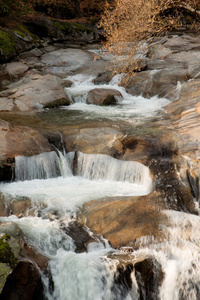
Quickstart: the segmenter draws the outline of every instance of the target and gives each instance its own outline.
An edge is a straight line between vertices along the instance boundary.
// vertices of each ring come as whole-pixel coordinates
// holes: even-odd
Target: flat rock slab
[[[17,82],[10,85],[8,90],[4,91],[0,93],[0,97],[4,97],[0,104],[1,111],[9,110],[13,109],[12,105],[15,104],[15,110],[21,111],[23,112],[41,109],[43,106],[56,100],[66,99],[68,98],[65,92],[63,87],[64,81],[60,78],[53,75],[43,75],[36,74],[25,77]],[[6,97],[8,99],[4,101]]]
[[[111,243],[112,247],[117,248],[124,246],[134,246],[135,240],[143,236],[151,235],[159,237],[160,235],[159,224],[163,222],[166,223],[166,218],[164,218],[153,200],[152,200],[155,196],[151,194],[150,195],[139,197],[128,197],[112,199],[105,201],[92,201],[85,204],[82,213],[82,217],[88,227],[96,233],[104,236]]]
[[[74,71],[86,64],[90,61],[91,57],[91,55],[87,52],[80,49],[73,49],[67,48],[69,49],[62,49],[51,52],[48,53],[43,55],[41,59],[43,63],[44,63],[48,66],[54,66],[58,67],[61,66],[69,71]]]

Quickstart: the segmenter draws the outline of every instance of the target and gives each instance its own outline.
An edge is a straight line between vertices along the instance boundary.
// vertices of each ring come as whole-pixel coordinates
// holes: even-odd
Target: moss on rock
[[[16,54],[16,48],[15,39],[13,35],[12,34],[5,31],[0,30],[0,62],[3,62],[9,59],[14,55]]]
[[[14,254],[12,249],[9,244],[9,240],[12,238],[9,235],[5,234],[0,237],[0,262],[5,263],[12,269],[16,266],[18,260],[17,259]]]
[[[93,32],[93,30],[92,29],[81,24],[76,23],[72,22],[63,22],[53,21],[54,26],[59,30],[61,30],[65,32],[65,34],[71,34],[76,33],[81,34],[85,33],[89,34]]]

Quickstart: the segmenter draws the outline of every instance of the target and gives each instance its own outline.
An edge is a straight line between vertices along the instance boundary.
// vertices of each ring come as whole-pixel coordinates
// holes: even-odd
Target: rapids
[[[8,217],[0,217],[0,222],[13,222],[17,224],[30,245],[49,258],[49,266],[54,288],[52,289],[48,275],[44,273],[42,277],[45,293],[45,298],[49,300],[149,300],[145,295],[141,296],[134,270],[131,275],[132,285],[128,289],[122,285],[117,287],[116,278],[118,260],[109,257],[114,253],[119,257],[124,254],[122,250],[112,249],[108,242],[102,237],[96,236],[87,229],[94,241],[87,245],[87,252],[81,253],[76,253],[75,241],[63,230],[63,223],[65,228],[75,219],[84,203],[94,200],[108,199],[112,197],[146,195],[153,191],[153,182],[148,167],[140,163],[132,161],[121,161],[103,154],[69,153],[55,149],[56,150],[29,157],[17,156],[15,162],[15,173],[13,183],[0,183],[0,192],[4,194],[8,201],[18,200],[22,197],[30,198],[35,211],[35,216],[18,217],[13,215]],[[161,266],[164,273],[164,279],[156,294],[154,299],[169,300],[189,299],[194,300],[200,299],[200,271],[199,267],[200,255],[200,217],[184,213],[172,211],[164,211],[169,224],[160,228],[163,238],[157,239],[151,236],[146,236],[136,241],[138,249],[133,249],[129,257],[133,264],[141,257],[154,257]],[[125,89],[118,85],[118,77],[114,78],[108,85],[99,85],[98,88],[114,88],[121,92],[123,99],[114,107],[100,107],[85,104],[88,91],[94,88],[93,76],[83,75],[76,75],[66,78],[73,82],[72,86],[65,89],[73,102],[71,106],[62,109],[69,111],[80,111],[90,119],[106,118],[114,120],[117,125],[120,120],[126,120],[131,123],[143,122],[145,118],[155,116],[170,101],[155,97],[147,100],[142,97],[134,97],[126,93]]]

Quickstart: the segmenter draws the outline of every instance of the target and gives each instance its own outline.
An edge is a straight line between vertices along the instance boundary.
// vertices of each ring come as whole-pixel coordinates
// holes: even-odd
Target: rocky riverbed
[[[170,219],[164,210],[172,210],[198,215],[200,164],[200,37],[187,33],[177,33],[159,39],[150,49],[142,63],[142,71],[133,76],[122,92],[114,85],[105,91],[103,85],[112,81],[111,73],[105,69],[109,62],[107,58],[97,55],[99,45],[65,45],[56,43],[21,53],[14,61],[5,63],[1,68],[0,117],[0,180],[5,183],[14,179],[15,158],[19,156],[34,156],[42,153],[60,150],[69,153],[75,153],[73,160],[73,175],[77,174],[80,152],[90,155],[101,154],[126,162],[138,162],[148,167],[153,184],[151,192],[146,195],[103,197],[99,200],[93,199],[80,207],[75,219],[68,228],[63,225],[63,231],[73,238],[79,252],[87,251],[87,245],[98,236],[103,236],[113,248],[123,251],[123,255],[112,254],[110,259],[117,259],[118,269],[114,286],[119,285],[122,295],[131,289],[130,274],[135,270],[140,299],[160,299],[157,291],[163,279],[163,269],[151,256],[142,256],[133,261],[130,253],[140,248],[140,238],[151,237],[158,241],[164,238],[161,228],[170,226]],[[9,248],[10,258],[1,260],[1,271],[2,290],[1,299],[12,299],[13,294],[21,296],[24,290],[23,299],[43,299],[43,291],[39,269],[47,273],[48,257],[33,246],[21,228],[11,218],[11,222],[1,223],[0,229],[2,233],[1,244]],[[76,94],[73,89],[76,84],[76,74],[90,80],[91,87],[87,97],[88,105],[104,105],[112,111],[126,91],[131,95],[146,98],[143,107],[147,106],[147,113],[151,108],[150,99],[155,102],[164,97],[166,106],[154,114],[138,118],[137,113],[131,116],[130,123],[126,114],[117,116],[117,120],[103,112],[100,117],[94,118],[95,112],[72,109],[75,99],[84,94]],[[7,217],[14,215],[20,218],[31,216],[38,216],[38,211],[29,197],[13,198],[7,199],[3,191],[0,195],[0,216]],[[49,213],[45,218],[52,220],[58,216]],[[88,232],[88,228],[94,234],[93,239]],[[149,282],[152,282],[152,290],[149,292]],[[142,293],[146,293],[147,298],[143,298]],[[77,83],[81,87],[81,80]]]

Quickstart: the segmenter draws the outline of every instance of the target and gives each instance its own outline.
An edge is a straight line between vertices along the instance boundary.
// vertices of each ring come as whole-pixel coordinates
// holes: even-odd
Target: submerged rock
[[[161,285],[164,277],[164,273],[161,267],[161,266],[155,258],[147,258],[139,262],[135,263],[134,267],[135,271],[135,274],[137,282],[139,288],[139,292],[140,298],[138,299],[158,300],[160,299],[159,292],[159,288]]]

